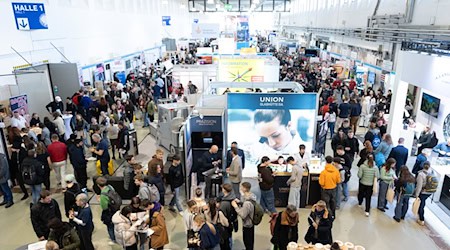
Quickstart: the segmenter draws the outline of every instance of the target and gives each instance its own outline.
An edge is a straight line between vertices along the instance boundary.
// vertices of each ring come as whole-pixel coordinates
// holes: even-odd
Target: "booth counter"
[[[275,176],[275,181],[273,186],[275,201],[275,207],[285,207],[288,205],[288,201],[290,189],[289,185],[287,185],[287,181],[291,176],[291,172],[277,172]],[[309,176],[308,171],[305,170],[303,173],[300,201],[300,207],[302,208],[306,207],[307,203],[306,204],[308,189],[308,183],[309,185],[308,176]]]

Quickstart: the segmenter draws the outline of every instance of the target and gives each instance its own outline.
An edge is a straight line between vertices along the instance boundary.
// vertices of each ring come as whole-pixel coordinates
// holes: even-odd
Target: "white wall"
[[[441,99],[441,104],[438,118],[430,117],[418,108],[417,115],[417,120],[423,124],[429,124],[436,133],[439,139],[443,138],[442,126],[445,118],[450,112],[450,70],[447,65],[450,65],[450,57],[444,57],[432,56],[410,52],[400,51],[398,59],[398,64],[396,82],[394,85],[393,94],[394,111],[390,114],[391,133],[394,139],[398,138],[402,125],[401,120],[405,103],[408,84],[411,84],[421,88],[420,99],[422,95],[422,91],[436,97]],[[421,100],[418,103],[420,106]]]
[[[283,19],[283,24],[288,25],[317,27],[334,28],[348,28],[365,27],[367,24],[367,18],[373,14],[377,0],[293,0],[291,6],[291,15]],[[416,0],[412,24],[417,25],[448,25],[450,22],[450,15],[447,14],[450,7],[450,0]],[[404,14],[406,7],[406,0],[382,0],[378,9],[377,15],[385,15]]]
[[[117,56],[128,54],[159,45],[164,37],[178,38],[190,33],[190,29],[185,29],[189,16],[187,8],[180,8],[181,3],[187,4],[187,0],[170,0],[165,4],[158,0],[46,0],[42,1],[29,0],[0,1],[0,14],[1,18],[0,33],[4,35],[0,42],[0,74],[10,74],[13,66],[27,64],[11,50],[11,46],[23,54],[26,59],[31,62],[46,60],[53,62],[59,62],[63,59],[50,44],[51,42],[62,51],[70,61],[79,63],[81,66],[113,58]],[[44,2],[49,30],[19,31],[16,28],[11,2]],[[171,27],[163,27],[161,16],[172,16]],[[14,79],[10,77],[0,77],[0,85],[15,83]]]

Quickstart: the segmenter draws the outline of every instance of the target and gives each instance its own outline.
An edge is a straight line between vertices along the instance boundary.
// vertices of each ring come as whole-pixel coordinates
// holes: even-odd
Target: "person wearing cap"
[[[337,186],[341,181],[340,173],[332,163],[333,161],[333,157],[327,155],[325,168],[320,174],[319,179],[319,183],[322,188],[322,193],[321,198],[326,202],[332,213],[332,216],[335,216],[336,204],[336,190]]]
[[[49,113],[53,113],[59,111],[61,113],[63,113],[64,109],[64,104],[60,96],[56,96],[54,101],[51,102],[47,104],[45,108],[46,108]]]
[[[69,212],[72,211],[78,211],[78,207],[76,204],[76,196],[82,192],[78,183],[76,183],[75,177],[73,174],[69,174],[65,176],[65,182],[68,188],[64,190],[64,207],[66,216],[69,217]]]

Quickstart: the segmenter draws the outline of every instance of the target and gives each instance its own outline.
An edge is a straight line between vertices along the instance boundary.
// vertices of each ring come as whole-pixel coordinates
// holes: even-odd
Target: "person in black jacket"
[[[273,172],[271,168],[269,167],[270,163],[270,159],[266,156],[261,158],[261,163],[257,166],[259,177],[259,185],[261,192],[261,199],[260,203],[265,212],[267,212],[271,214],[275,214],[277,212],[275,208],[275,200],[273,188],[274,181],[275,181]]]
[[[345,153],[349,156],[350,160],[350,166],[352,165],[356,155],[359,153],[359,141],[358,139],[354,137],[354,133],[353,131],[349,131],[345,144]]]
[[[231,144],[231,148],[237,148],[238,152],[238,156],[241,157],[242,165],[242,169],[246,168],[245,167],[245,155],[243,150],[238,148],[238,146],[237,142],[232,142]],[[231,149],[227,151],[227,168],[230,167],[233,157],[231,153]]]
[[[331,142],[331,146],[333,150],[334,155],[336,155],[336,150],[338,145],[345,146],[346,144],[347,137],[343,129],[341,128],[339,128],[338,131],[338,133],[334,135]]]
[[[29,185],[31,187],[33,204],[38,203],[40,197],[40,193],[42,189],[42,184],[45,179],[45,167],[41,162],[36,159],[36,151],[33,149],[27,152],[27,156],[22,162],[20,166],[20,171],[25,184]]]
[[[165,193],[165,187],[161,172],[161,166],[157,165],[152,165],[148,172],[149,176],[148,179],[148,183],[151,184],[155,185],[157,187],[160,194],[160,198],[159,203],[163,206],[165,205],[165,201],[164,197]]]
[[[197,169],[193,170],[193,172],[197,172],[197,178],[198,184],[201,182],[205,182],[205,197],[206,199],[210,198],[211,193],[212,183],[211,177],[213,173],[220,165],[222,163],[221,156],[218,152],[219,149],[217,145],[213,145],[208,151],[204,152],[201,158],[198,166]],[[207,175],[202,174],[207,171],[208,171]]]
[[[275,220],[276,220],[273,232],[273,236],[271,241],[273,245],[274,243],[275,249],[282,250],[286,250],[289,242],[298,242],[298,231],[299,215],[296,206],[289,204],[285,211],[279,213]]]
[[[65,181],[67,185],[67,189],[63,191],[64,193],[64,207],[66,216],[69,217],[69,212],[72,211],[78,211],[78,207],[76,204],[76,196],[82,192],[78,183],[75,182],[75,177],[73,174],[69,174],[65,176]]]
[[[81,189],[86,188],[87,188],[87,161],[85,157],[84,151],[83,140],[81,139],[75,139],[73,143],[68,146],[68,152],[70,160],[70,161],[74,169],[74,172],[76,180],[79,184]]]
[[[31,221],[35,232],[39,240],[44,240],[48,238],[50,231],[49,227],[47,225],[51,218],[59,218],[61,221],[61,214],[59,206],[57,202],[51,197],[51,193],[47,190],[43,190],[40,194],[40,199],[38,203],[34,204],[31,210]]]
[[[64,102],[63,104],[61,97],[57,96],[56,96],[54,101],[51,102],[47,104],[45,108],[50,112],[48,113],[53,113],[58,111],[59,110],[61,114],[64,112]]]
[[[172,163],[170,168],[169,169],[169,183],[171,187],[171,189],[173,193],[173,197],[169,204],[169,210],[174,211],[175,211],[174,205],[176,205],[179,212],[183,211],[179,198],[179,194],[180,188],[183,185],[184,181],[184,177],[180,160],[180,156],[176,155],[174,155],[172,159]]]
[[[81,244],[81,249],[88,250],[94,250],[94,247],[92,243],[92,233],[94,229],[93,219],[92,212],[88,203],[88,196],[82,192],[81,194],[77,195],[76,200],[76,204],[79,208],[77,213],[70,211],[69,216],[70,220],[74,222],[76,225],[77,230],[80,236]]]
[[[118,141],[119,139],[118,146],[118,147],[120,154],[123,157],[127,155],[130,148],[129,141],[129,132],[128,127],[122,122],[124,121],[120,121],[118,124],[118,126],[120,130],[118,136]]]
[[[320,200],[314,206],[313,204],[312,210],[308,219],[309,224],[309,228],[304,238],[307,243],[315,244],[317,243],[326,244],[330,244],[333,242],[332,237],[332,222],[329,217],[329,212],[324,201]]]

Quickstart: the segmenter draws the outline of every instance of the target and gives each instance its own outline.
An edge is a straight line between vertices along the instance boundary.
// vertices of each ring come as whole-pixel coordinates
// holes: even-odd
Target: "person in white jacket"
[[[112,220],[114,224],[114,231],[116,242],[122,246],[127,250],[137,250],[136,231],[143,221],[144,220],[138,219],[134,224],[130,218],[132,211],[131,206],[127,206],[122,208],[122,210],[118,211],[113,215]]]

